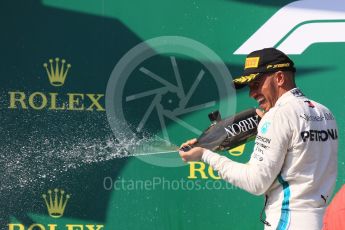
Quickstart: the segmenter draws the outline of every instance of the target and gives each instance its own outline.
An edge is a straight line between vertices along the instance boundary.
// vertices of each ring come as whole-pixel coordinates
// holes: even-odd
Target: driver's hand
[[[179,153],[181,157],[184,162],[195,161],[200,161],[202,157],[203,153],[205,149],[200,147],[193,147],[193,148],[186,152],[181,150],[180,149]],[[189,140],[183,143],[180,147],[181,148],[186,146],[195,144],[197,141],[197,139],[191,139],[193,140]]]
[[[180,148],[190,145],[190,146],[196,143],[197,141],[197,139],[195,138],[190,140],[189,140],[185,142],[182,144],[181,144]]]
[[[261,119],[263,117],[265,113],[261,110],[260,109],[256,109],[256,112]]]

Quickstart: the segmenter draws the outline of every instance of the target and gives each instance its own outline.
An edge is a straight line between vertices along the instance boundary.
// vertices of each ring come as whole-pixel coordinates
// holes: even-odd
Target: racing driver
[[[264,194],[266,198],[265,205],[266,220],[260,218],[265,225],[265,229],[300,229],[316,230],[321,229],[324,212],[335,185],[337,172],[338,131],[335,119],[331,111],[324,106],[306,97],[300,89],[296,88],[295,79],[295,69],[293,61],[284,53],[274,48],[267,48],[250,53],[245,59],[244,75],[234,80],[235,87],[239,88],[248,85],[250,90],[250,96],[258,102],[260,108],[265,112],[258,126],[258,133],[255,140],[254,150],[248,163],[244,164],[238,163],[211,151],[200,147],[195,147],[185,152],[180,150],[180,156],[185,161],[197,161],[201,160],[214,168],[221,178],[253,194],[258,195]],[[182,146],[195,144],[196,139],[185,142]]]

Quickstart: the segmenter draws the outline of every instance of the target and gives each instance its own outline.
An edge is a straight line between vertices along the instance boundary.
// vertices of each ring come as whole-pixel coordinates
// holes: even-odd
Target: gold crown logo
[[[47,63],[44,63],[43,65],[46,70],[49,80],[51,85],[56,86],[62,86],[64,83],[68,72],[71,67],[71,64],[67,64],[65,67],[66,60],[65,59],[61,59],[61,64],[60,62],[60,58],[55,58],[55,67],[53,63],[54,61],[53,59],[49,59],[49,67]]]
[[[47,196],[48,195],[44,194],[42,196],[43,198],[47,207],[49,215],[54,218],[58,218],[62,217],[69,198],[70,198],[70,195],[68,194],[64,196],[65,192],[65,191],[55,188],[54,191],[54,195],[52,195],[52,190],[48,190],[49,201],[48,203]]]

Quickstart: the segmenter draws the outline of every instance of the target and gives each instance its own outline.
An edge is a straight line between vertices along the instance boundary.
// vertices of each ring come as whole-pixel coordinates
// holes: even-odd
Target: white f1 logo
[[[301,54],[311,45],[315,43],[330,42],[345,42],[345,1],[341,0],[333,0],[329,1],[321,0],[307,0],[303,1],[297,1],[287,5],[278,11],[263,25],[243,44],[233,53],[236,54],[247,54],[255,50],[262,49],[268,47],[274,47],[288,54]]]

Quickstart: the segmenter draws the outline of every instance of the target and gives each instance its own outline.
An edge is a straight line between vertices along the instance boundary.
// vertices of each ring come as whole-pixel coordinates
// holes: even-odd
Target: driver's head
[[[249,54],[246,59],[243,76],[237,78],[233,81],[236,88],[240,88],[249,85],[251,97],[258,101],[259,105],[263,110],[267,111],[274,106],[279,97],[284,93],[295,87],[294,74],[295,70],[293,61],[284,53],[274,48],[267,48],[255,51]]]

